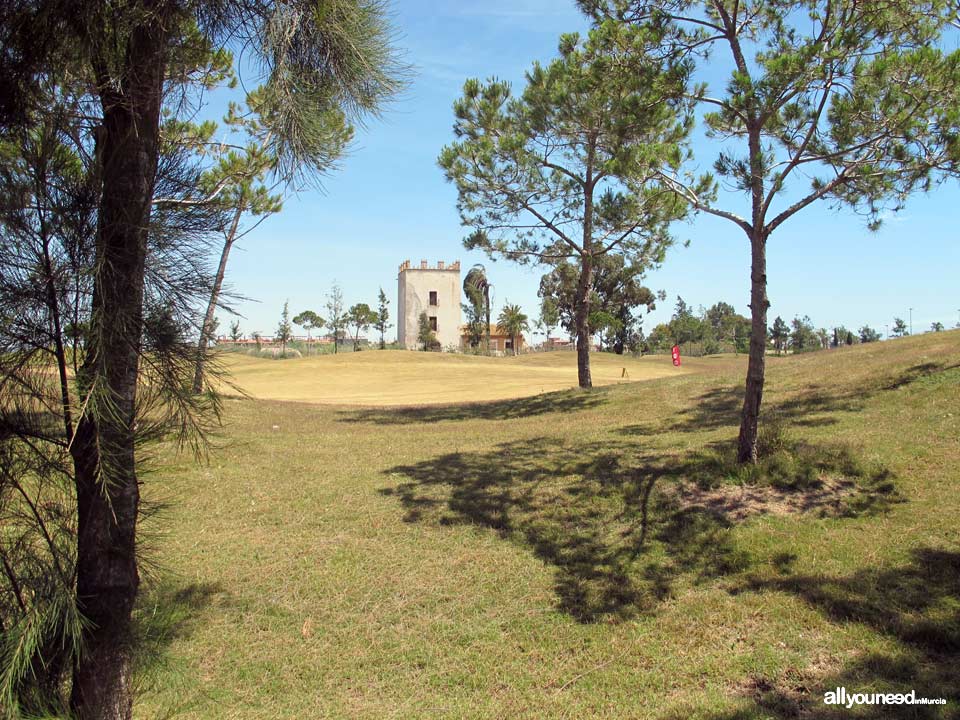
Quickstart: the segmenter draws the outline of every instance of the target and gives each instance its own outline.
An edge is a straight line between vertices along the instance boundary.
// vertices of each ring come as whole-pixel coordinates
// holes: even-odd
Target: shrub
[[[257,357],[268,359],[282,359],[301,358],[303,355],[299,350],[287,348],[285,352],[279,348],[263,348],[260,350],[254,350],[248,351],[248,354]]]
[[[723,485],[769,486],[782,490],[801,492],[822,487],[825,481],[837,481],[849,483],[857,488],[846,502],[846,512],[856,513],[868,509],[876,509],[899,500],[891,471],[881,467],[870,467],[858,458],[849,445],[839,443],[816,445],[791,439],[787,433],[783,419],[775,415],[765,420],[758,439],[758,460],[756,464],[741,464],[737,462],[736,443],[725,443],[713,448],[699,457],[686,468],[686,476],[705,491]]]

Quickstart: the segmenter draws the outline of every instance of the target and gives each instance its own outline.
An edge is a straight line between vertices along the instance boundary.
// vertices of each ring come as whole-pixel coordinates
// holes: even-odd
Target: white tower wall
[[[422,261],[419,267],[412,267],[409,260],[400,265],[398,277],[398,344],[408,349],[418,349],[419,315],[426,311],[428,318],[435,318],[436,328],[435,334],[442,348],[459,347],[461,318],[461,285],[459,260],[447,266],[443,261],[431,268],[426,261]],[[435,293],[435,304],[431,304],[431,293]]]

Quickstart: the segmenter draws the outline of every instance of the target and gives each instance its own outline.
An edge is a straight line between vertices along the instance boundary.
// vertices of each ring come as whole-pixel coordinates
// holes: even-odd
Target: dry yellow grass
[[[392,406],[474,402],[525,397],[577,387],[576,355],[570,351],[501,358],[402,351],[368,351],[364,352],[275,360],[237,354],[225,354],[224,362],[236,386],[254,398],[327,404]],[[685,361],[680,369],[673,367],[669,356],[646,357],[641,359],[607,354],[594,354],[591,359],[593,380],[596,386],[672,377],[695,370],[698,363]]]

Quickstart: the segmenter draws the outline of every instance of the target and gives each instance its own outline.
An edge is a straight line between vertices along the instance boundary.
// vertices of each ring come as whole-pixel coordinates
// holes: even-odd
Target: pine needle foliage
[[[523,92],[515,97],[509,83],[494,79],[484,82],[470,78],[454,108],[454,142],[442,150],[438,161],[448,180],[456,186],[461,223],[469,230],[464,245],[521,263],[554,265],[571,258],[580,270],[576,303],[579,382],[582,387],[591,387],[589,364],[591,275],[598,259],[610,253],[625,256],[631,264],[645,266],[659,264],[673,241],[669,224],[686,216],[687,204],[660,182],[663,171],[677,168],[689,155],[686,143],[693,122],[684,90],[689,67],[687,61],[667,62],[657,56],[658,32],[608,23],[584,37],[574,34],[561,37],[558,58],[544,66],[536,62],[527,74]]]
[[[864,216],[869,228],[876,229],[886,214],[900,210],[913,193],[927,191],[945,177],[956,173],[960,147],[960,114],[956,88],[960,87],[960,52],[945,50],[945,31],[957,22],[956,3],[945,0],[863,2],[859,0],[736,0],[578,0],[597,27],[626,26],[659,32],[662,55],[709,67],[711,83],[690,83],[686,93],[697,103],[709,138],[715,142],[712,169],[731,191],[718,201],[679,172],[663,180],[696,210],[732,222],[743,231],[751,246],[751,342],[738,448],[740,462],[756,462],[761,403],[764,384],[768,298],[766,248],[779,227],[815,202],[847,207]]]

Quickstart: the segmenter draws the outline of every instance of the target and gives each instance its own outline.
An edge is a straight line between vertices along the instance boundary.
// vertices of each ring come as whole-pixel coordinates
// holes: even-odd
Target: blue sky
[[[226,274],[231,290],[252,300],[239,303],[241,332],[273,334],[285,299],[293,314],[309,308],[323,315],[327,291],[336,280],[342,288],[347,305],[363,301],[373,306],[382,285],[396,310],[396,269],[403,260],[460,260],[464,267],[483,262],[495,287],[495,311],[506,301],[519,303],[533,320],[540,313],[536,291],[543,269],[525,268],[463,249],[454,187],[446,182],[435,161],[441,148],[452,140],[452,105],[467,77],[507,79],[518,92],[531,62],[553,58],[560,33],[587,29],[585,19],[566,0],[403,0],[391,4],[398,45],[415,73],[404,94],[359,133],[349,155],[325,182],[325,192],[310,191],[286,199],[283,212],[266,220],[235,247]],[[936,320],[952,328],[960,319],[959,246],[953,221],[960,206],[960,188],[954,179],[928,195],[914,197],[903,212],[888,219],[879,232],[870,232],[854,213],[815,203],[779,228],[768,243],[770,318],[809,315],[816,327],[871,325],[883,333],[896,315],[907,320],[912,306],[915,333],[925,330]],[[674,246],[662,267],[647,274],[647,285],[669,296],[643,323],[646,330],[669,318],[677,294],[694,307],[724,300],[748,316],[750,250],[745,235],[729,221],[702,215],[675,228],[677,236],[691,244]],[[709,169],[717,148],[700,135],[694,142],[695,162]],[[746,198],[731,195],[721,201],[730,209],[744,209]],[[221,313],[221,333],[231,320]]]

